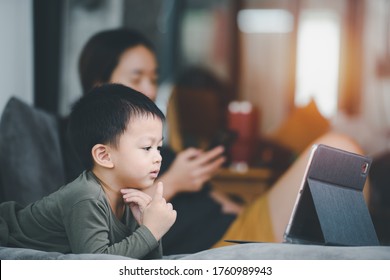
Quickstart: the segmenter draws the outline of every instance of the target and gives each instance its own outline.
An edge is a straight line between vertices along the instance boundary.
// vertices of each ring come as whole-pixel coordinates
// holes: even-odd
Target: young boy
[[[164,116],[154,103],[144,95],[127,87],[115,83],[95,88],[76,103],[70,116],[69,127],[69,136],[86,169],[76,180],[48,196],[23,208],[12,202],[7,202],[0,205],[0,227],[8,226],[7,241],[0,240],[9,246],[67,253],[102,253],[120,255],[135,258],[162,258],[162,252],[160,240],[176,220],[176,211],[162,198],[163,186],[160,182],[155,190],[150,190],[159,172],[162,159],[160,153],[162,142],[162,128]],[[132,190],[122,194],[121,189],[130,189]],[[150,197],[146,192],[153,193]]]

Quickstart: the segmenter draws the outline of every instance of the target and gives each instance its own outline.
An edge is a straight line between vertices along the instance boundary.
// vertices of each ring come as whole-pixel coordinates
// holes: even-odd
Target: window
[[[292,31],[293,27],[293,15],[286,10],[280,9],[245,9],[238,12],[237,20],[238,26],[241,32],[248,33],[288,33]]]
[[[314,99],[320,112],[323,116],[329,118],[335,114],[337,109],[338,80],[339,68],[340,36],[340,29],[339,18],[337,14],[333,12],[324,10],[308,10],[301,13],[299,21],[297,53],[297,69],[296,84],[295,105],[299,107],[307,104]]]

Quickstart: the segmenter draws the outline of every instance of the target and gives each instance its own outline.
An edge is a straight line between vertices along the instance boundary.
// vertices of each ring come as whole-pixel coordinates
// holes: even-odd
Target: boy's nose
[[[158,152],[155,157],[154,161],[160,163],[161,163],[162,159],[162,157],[160,153],[161,152]]]

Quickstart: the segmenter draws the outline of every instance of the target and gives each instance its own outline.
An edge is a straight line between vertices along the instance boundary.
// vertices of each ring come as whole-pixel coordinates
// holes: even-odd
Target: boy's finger
[[[162,182],[158,182],[156,190],[153,198],[162,198],[163,194],[163,184]]]

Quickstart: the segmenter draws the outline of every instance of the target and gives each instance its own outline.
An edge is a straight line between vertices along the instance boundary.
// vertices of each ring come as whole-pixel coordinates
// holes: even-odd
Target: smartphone
[[[218,146],[222,146],[225,148],[225,152],[228,151],[231,146],[237,138],[237,133],[233,131],[229,130],[225,130],[221,131],[218,131],[214,136],[210,142],[210,144],[208,148],[208,150],[210,150]]]

